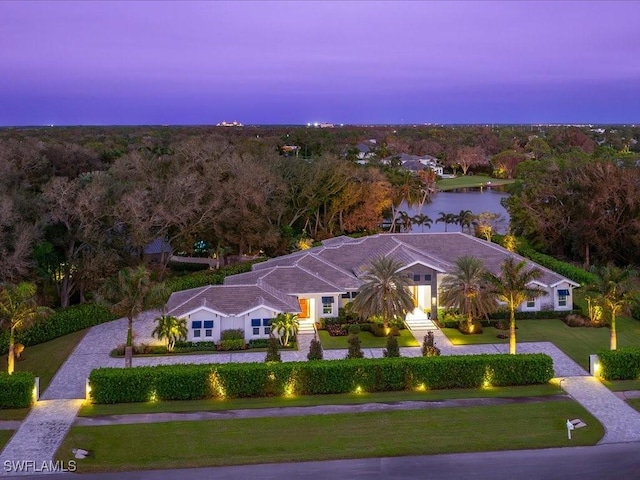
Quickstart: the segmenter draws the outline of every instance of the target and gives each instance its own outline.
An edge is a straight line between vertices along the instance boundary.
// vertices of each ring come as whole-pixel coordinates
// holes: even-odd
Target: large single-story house
[[[486,268],[495,273],[499,272],[501,263],[509,256],[520,257],[497,245],[463,233],[440,233],[381,234],[356,239],[342,236],[323,241],[321,246],[275,258],[254,265],[252,271],[227,277],[223,285],[208,286],[177,292],[171,295],[167,305],[167,314],[188,319],[188,341],[219,341],[221,331],[229,329],[242,329],[245,333],[245,341],[269,337],[271,320],[280,313],[298,313],[302,329],[311,326],[322,317],[336,317],[339,309],[356,296],[366,269],[373,259],[380,256],[393,258],[403,265],[402,270],[409,277],[416,310],[412,314],[436,319],[438,303],[438,286],[442,280],[455,266],[456,259],[464,255],[471,255],[482,259]],[[580,284],[527,260],[530,266],[540,268],[544,275],[535,283],[546,291],[545,295],[525,302],[518,308],[522,311],[559,310],[571,310],[573,302],[572,290]]]

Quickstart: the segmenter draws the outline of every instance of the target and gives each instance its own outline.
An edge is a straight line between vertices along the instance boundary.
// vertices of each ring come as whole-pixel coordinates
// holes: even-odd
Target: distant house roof
[[[356,145],[356,148],[359,152],[364,153],[369,153],[371,150],[369,146],[363,143],[360,143]]]
[[[165,239],[161,238],[156,238],[146,246],[142,252],[146,255],[153,255],[158,254],[171,253],[171,247],[169,243]]]
[[[438,164],[438,159],[429,155],[414,155],[403,153],[391,156],[381,159],[381,163],[389,164],[393,161],[396,161],[400,163],[402,167],[408,170],[417,171],[422,170],[426,167],[434,167]]]

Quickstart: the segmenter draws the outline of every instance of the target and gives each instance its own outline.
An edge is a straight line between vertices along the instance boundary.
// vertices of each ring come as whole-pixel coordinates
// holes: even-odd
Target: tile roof
[[[271,289],[253,285],[228,286],[222,285],[212,285],[175,293],[171,295],[167,304],[167,314],[177,316],[182,316],[200,307],[206,307],[225,315],[238,315],[262,305],[281,312],[299,312],[299,305],[297,300],[293,297],[281,295],[274,295]]]
[[[231,276],[225,279],[225,285],[248,285],[255,284],[260,281],[288,295],[295,294],[326,293],[339,293],[345,290],[330,282],[326,279],[298,265],[286,266],[278,266],[269,269],[264,269]]]
[[[223,286],[206,287],[173,293],[167,306],[169,312],[186,312],[205,304],[222,313],[237,314],[260,304],[264,304],[280,311],[299,311],[297,300],[291,295],[319,293],[340,293],[356,289],[363,283],[359,278],[373,259],[379,256],[391,257],[406,266],[421,263],[441,273],[450,272],[457,258],[464,255],[471,255],[482,259],[486,268],[493,273],[499,273],[501,263],[510,256],[527,261],[530,267],[539,267],[543,273],[540,282],[549,286],[565,281],[574,286],[579,285],[552,271],[514,254],[495,244],[459,232],[439,233],[380,234],[356,239],[345,237],[339,237],[324,241],[321,246],[279,257],[254,265],[252,271],[227,277]]]

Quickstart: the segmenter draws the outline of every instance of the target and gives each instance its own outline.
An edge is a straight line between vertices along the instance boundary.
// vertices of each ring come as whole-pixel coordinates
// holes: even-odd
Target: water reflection
[[[454,191],[439,192],[433,196],[431,204],[425,204],[421,213],[416,206],[409,209],[405,203],[399,208],[412,216],[422,213],[429,216],[433,221],[431,228],[412,225],[412,232],[445,232],[445,223],[435,223],[436,219],[440,216],[440,212],[458,214],[463,210],[469,210],[476,215],[486,211],[501,214],[501,219],[494,223],[494,227],[497,233],[506,233],[509,223],[509,215],[500,203],[501,199],[509,196],[506,192],[491,188],[493,189],[462,189]],[[461,226],[449,224],[446,231],[460,231]]]

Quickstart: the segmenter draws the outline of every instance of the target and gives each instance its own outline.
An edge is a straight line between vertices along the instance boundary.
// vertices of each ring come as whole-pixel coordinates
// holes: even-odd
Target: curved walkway
[[[85,395],[86,380],[92,370],[101,366],[124,367],[124,360],[109,357],[109,352],[124,342],[126,330],[126,319],[120,319],[93,327],[84,337],[57,373],[46,391],[0,454],[0,467],[6,461],[29,460],[50,461],[74,420]],[[562,387],[603,424],[606,433],[600,443],[640,441],[640,414],[629,406],[596,380],[589,376],[586,371],[550,342],[518,343],[518,353],[545,353],[553,358],[555,376],[564,378]],[[134,358],[134,366],[186,363],[260,362],[264,360],[265,352],[239,352],[236,353]],[[459,355],[508,352],[507,344],[497,344],[454,346],[441,331],[434,331],[435,341],[443,355]],[[134,324],[136,343],[158,343],[150,334],[153,329],[153,319],[158,315],[158,311],[149,311],[140,316]],[[299,335],[299,351],[281,353],[283,361],[305,361],[312,335]],[[345,358],[346,350],[324,350],[325,359]],[[402,356],[413,357],[420,356],[420,347],[401,348]],[[364,349],[365,356],[371,358],[382,357],[382,349]],[[426,331],[413,331],[414,336],[421,343]],[[5,473],[0,469],[0,477]]]

